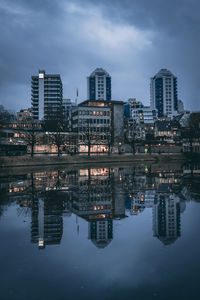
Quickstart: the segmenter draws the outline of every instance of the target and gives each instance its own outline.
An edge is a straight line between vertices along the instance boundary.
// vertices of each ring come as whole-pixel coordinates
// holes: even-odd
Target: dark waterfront
[[[26,299],[139,299],[198,299],[199,290],[200,262],[199,256],[200,250],[199,230],[200,226],[200,167],[196,164],[192,165],[166,164],[164,165],[140,165],[129,167],[106,167],[73,169],[55,168],[34,172],[16,169],[16,174],[0,176],[1,183],[0,218],[0,237],[1,241],[0,256],[1,300]]]

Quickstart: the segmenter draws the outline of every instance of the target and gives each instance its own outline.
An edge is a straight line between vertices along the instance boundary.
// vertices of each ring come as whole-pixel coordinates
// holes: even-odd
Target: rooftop
[[[170,125],[168,121],[157,121],[156,120],[155,125],[158,131],[169,131],[170,129]]]
[[[109,73],[102,68],[96,68],[90,75],[91,77],[96,75],[103,76],[105,75],[110,77]]]
[[[166,77],[172,76],[175,77],[172,72],[166,69],[160,69],[160,71],[152,78]]]

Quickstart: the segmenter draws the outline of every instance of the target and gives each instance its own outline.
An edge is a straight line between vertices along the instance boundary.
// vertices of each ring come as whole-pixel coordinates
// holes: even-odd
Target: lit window
[[[44,73],[39,73],[39,78],[42,79],[44,78]]]

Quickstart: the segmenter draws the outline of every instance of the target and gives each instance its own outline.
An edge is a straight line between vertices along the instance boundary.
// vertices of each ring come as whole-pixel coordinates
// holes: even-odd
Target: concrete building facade
[[[107,152],[112,145],[113,151],[115,151],[114,148],[122,147],[124,140],[124,116],[123,101],[92,101],[86,100],[78,105],[78,106],[72,109],[72,131],[78,133],[79,152],[87,152],[90,143],[91,152]]]

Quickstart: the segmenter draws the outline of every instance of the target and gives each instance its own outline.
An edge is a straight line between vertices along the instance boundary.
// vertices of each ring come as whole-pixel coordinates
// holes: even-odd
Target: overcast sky
[[[63,81],[64,97],[74,99],[76,95],[76,88],[79,88],[79,103],[87,98],[87,90],[86,77],[97,67],[103,67],[112,77],[112,99],[125,101],[129,98],[135,98],[149,105],[149,92],[150,77],[154,76],[161,68],[167,68],[178,77],[178,97],[183,100],[186,109],[195,110],[200,110],[200,65],[199,61],[200,37],[200,1],[196,0],[79,0],[0,0],[0,103],[9,109],[17,110],[31,106],[31,75],[36,75],[39,69],[45,69],[47,73],[60,73]]]

